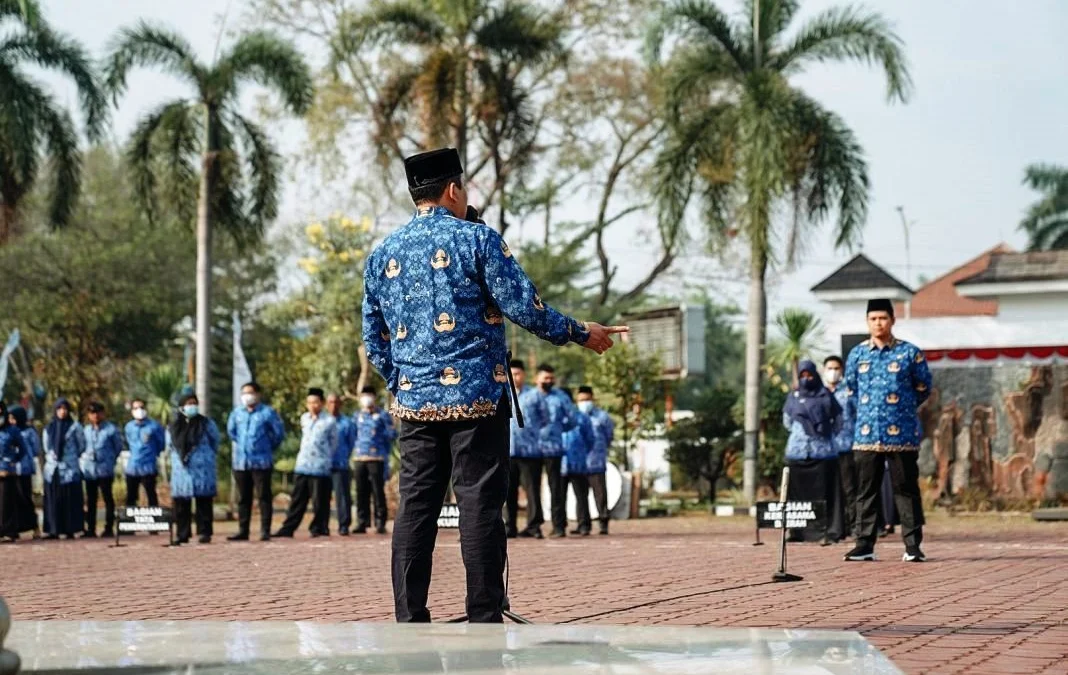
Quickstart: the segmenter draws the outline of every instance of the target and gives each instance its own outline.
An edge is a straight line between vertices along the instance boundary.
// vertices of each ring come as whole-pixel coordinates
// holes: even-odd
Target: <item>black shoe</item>
[[[94,532],[84,532],[81,536],[82,539],[93,539],[98,538],[96,533]]]
[[[271,540],[271,536],[270,532],[264,532],[261,534],[260,541],[263,542],[268,542]]]
[[[869,545],[858,544],[857,546],[844,556],[844,561],[872,561],[876,560],[873,547]]]
[[[288,532],[283,530],[279,530],[272,535],[271,536],[275,538],[293,538],[294,534],[292,532]]]
[[[175,541],[176,546],[177,545],[181,545],[188,544],[190,540],[188,537],[183,537],[185,538],[180,538]]]
[[[376,529],[376,534],[377,534],[381,535],[386,534],[386,528],[383,524],[383,526],[378,526]]]
[[[519,538],[534,538],[534,532],[530,530],[524,530],[518,532],[516,536]]]
[[[821,539],[820,544],[821,547],[824,547],[833,545],[834,541],[832,538],[826,536]]]
[[[879,537],[885,537],[891,535],[895,533],[895,526],[889,526],[882,529],[879,533]]]
[[[566,532],[562,530],[554,530],[549,534],[550,538],[562,538],[566,537]]]
[[[902,560],[905,562],[925,562],[926,558],[921,549],[917,546],[908,546]]]
[[[197,541],[201,544],[210,544],[212,537],[209,535],[200,535]]]
[[[75,534],[71,533],[66,535],[66,539],[69,540],[74,540],[76,536]]]
[[[355,534],[366,534],[367,530],[367,526],[360,526],[353,530],[354,535]]]
[[[349,536],[349,528],[347,527],[340,527],[338,532],[340,536]]]
[[[600,536],[601,535],[608,535],[609,533],[608,528],[606,527],[602,527],[599,531]]]
[[[100,537],[107,539],[114,538],[115,534],[113,529],[105,529]]]
[[[584,531],[578,528],[577,528],[570,531],[571,536],[572,535],[582,535]]]
[[[227,537],[227,541],[233,542],[242,541],[249,541],[249,534],[240,532],[233,535]]]
[[[314,531],[310,533],[311,538],[328,537],[330,532],[319,531]]]
[[[517,538],[518,534],[517,530],[506,530],[506,538]]]
[[[49,534],[42,537],[45,540],[56,540],[60,539],[59,535],[55,534]]]

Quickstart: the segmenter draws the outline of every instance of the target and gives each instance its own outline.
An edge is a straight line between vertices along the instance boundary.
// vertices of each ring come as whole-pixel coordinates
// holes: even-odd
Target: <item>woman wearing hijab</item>
[[[54,416],[44,430],[43,445],[45,455],[44,482],[44,528],[47,533],[46,539],[57,539],[64,535],[71,540],[84,529],[82,481],[79,459],[85,447],[84,435],[80,425],[72,419],[70,403],[64,398],[59,398],[54,405]]]
[[[23,440],[26,450],[17,469],[18,478],[19,512],[19,532],[33,531],[33,539],[39,539],[41,533],[32,491],[33,477],[37,470],[37,459],[40,454],[41,444],[36,430],[28,422],[28,416],[25,408],[18,406],[12,406],[8,412],[8,422],[18,430]]]
[[[17,470],[26,451],[22,438],[17,428],[9,424],[6,406],[0,400],[0,542],[9,543],[16,541],[20,532],[19,527],[20,500],[18,490],[18,477]]]
[[[191,537],[192,506],[195,499],[198,541],[203,544],[210,543],[213,532],[213,501],[217,493],[216,474],[216,457],[219,441],[219,433],[214,421],[200,414],[196,395],[190,392],[182,395],[179,400],[179,411],[166,433],[171,466],[171,492],[175,513],[178,545],[188,543]]]
[[[828,545],[844,537],[843,516],[837,467],[837,450],[833,442],[833,436],[841,421],[842,409],[832,393],[825,387],[813,362],[806,359],[799,364],[799,387],[789,394],[784,406],[784,423],[789,432],[785,455],[790,472],[788,488],[788,501],[825,501],[825,527],[819,537],[823,545]],[[793,530],[791,540],[801,540],[804,536],[804,530]]]

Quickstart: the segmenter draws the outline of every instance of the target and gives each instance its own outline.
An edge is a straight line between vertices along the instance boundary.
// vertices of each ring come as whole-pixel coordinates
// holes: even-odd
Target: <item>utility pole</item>
[[[911,271],[911,263],[909,234],[910,226],[915,223],[909,223],[906,218],[903,205],[895,207],[898,212],[901,220],[904,233],[904,243],[906,259],[906,284],[911,291],[912,286]],[[911,312],[911,300],[906,300],[905,305],[905,319],[910,318]]]

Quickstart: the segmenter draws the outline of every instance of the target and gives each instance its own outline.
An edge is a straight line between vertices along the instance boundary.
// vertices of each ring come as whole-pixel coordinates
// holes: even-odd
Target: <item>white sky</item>
[[[869,220],[864,237],[864,252],[904,281],[906,260],[901,223],[895,207],[902,205],[913,224],[911,235],[912,284],[922,275],[933,277],[1004,240],[1019,249],[1026,243],[1015,227],[1033,195],[1020,184],[1024,166],[1035,161],[1068,164],[1068,54],[1062,38],[1068,33],[1068,3],[1061,0],[968,0],[873,0],[864,4],[890,18],[905,41],[916,87],[910,104],[887,106],[881,73],[858,66],[816,66],[794,82],[850,123],[867,153],[873,186]],[[96,54],[102,53],[108,39],[118,28],[142,17],[167,24],[186,36],[206,59],[211,57],[218,33],[218,18],[227,4],[217,0],[44,0],[46,16],[59,28],[83,41]],[[771,309],[814,304],[809,288],[849,258],[849,253],[833,251],[827,229],[812,243],[800,269],[778,278]],[[137,118],[155,103],[180,93],[180,86],[167,77],[141,71],[130,80],[130,91],[114,118],[116,139],[125,139]],[[623,237],[612,248],[619,260],[621,283],[639,278],[652,259],[647,247]],[[657,290],[670,292],[679,278],[723,277],[705,262],[682,260],[675,276]],[[745,281],[717,282],[716,295],[745,307]],[[293,184],[288,187],[282,218],[292,219],[308,215]],[[842,4],[842,0],[806,0],[801,17]],[[287,125],[276,130],[283,147],[294,148],[294,127]],[[577,204],[558,216],[565,219],[583,216]],[[231,18],[241,17],[241,0],[232,0]],[[732,12],[738,10],[733,0],[720,0],[720,6]],[[60,86],[56,92],[73,103],[69,89]]]

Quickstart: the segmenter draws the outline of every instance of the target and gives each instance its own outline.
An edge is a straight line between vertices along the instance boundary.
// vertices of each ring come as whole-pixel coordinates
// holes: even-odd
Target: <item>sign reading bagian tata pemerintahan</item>
[[[148,532],[168,532],[173,520],[172,510],[168,508],[158,507],[126,507],[118,509],[118,530],[125,533]]]

